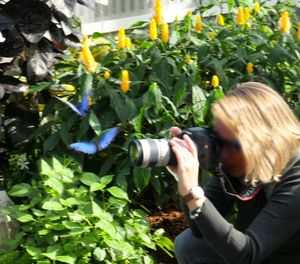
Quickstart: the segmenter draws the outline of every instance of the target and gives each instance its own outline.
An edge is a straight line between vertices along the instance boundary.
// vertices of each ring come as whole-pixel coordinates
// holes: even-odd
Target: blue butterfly
[[[119,131],[120,130],[116,127],[114,127],[104,133],[100,137],[97,141],[97,143],[91,142],[78,142],[70,144],[70,148],[76,151],[82,152],[86,154],[95,154],[95,153],[104,149],[111,143],[116,136]]]
[[[91,89],[90,91],[87,92],[87,93],[83,98],[79,106],[76,106],[62,98],[60,98],[56,96],[55,97],[59,100],[67,105],[75,112],[79,115],[81,116],[85,116],[86,115],[89,108],[89,98],[91,97],[92,93]]]

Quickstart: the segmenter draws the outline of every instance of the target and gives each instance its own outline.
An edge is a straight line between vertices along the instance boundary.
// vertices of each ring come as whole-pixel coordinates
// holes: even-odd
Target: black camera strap
[[[237,193],[230,180],[226,174],[223,170],[222,165],[222,163],[218,163],[218,164],[215,170],[215,174],[220,180],[224,192],[230,195],[234,196],[240,200],[245,201],[247,201],[253,199],[259,192],[262,188],[262,186],[258,185],[259,186],[254,186],[250,184],[245,186],[245,187],[241,192],[240,194]],[[231,191],[228,191],[226,187],[226,183],[227,181],[229,188],[230,186]]]

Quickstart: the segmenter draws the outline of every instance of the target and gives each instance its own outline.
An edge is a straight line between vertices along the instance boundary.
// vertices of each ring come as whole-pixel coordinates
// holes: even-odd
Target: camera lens
[[[128,148],[129,159],[132,166],[141,167],[154,167],[172,165],[177,163],[176,159],[174,154],[167,139],[143,139],[139,140],[135,139],[130,141]]]

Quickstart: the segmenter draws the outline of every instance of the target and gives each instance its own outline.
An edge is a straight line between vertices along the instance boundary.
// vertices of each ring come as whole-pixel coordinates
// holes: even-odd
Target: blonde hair
[[[256,82],[246,82],[229,91],[225,96],[218,101],[212,104],[212,112],[215,118],[222,120],[240,142],[246,163],[245,182],[250,183],[255,186],[259,183],[267,183],[273,181],[279,181],[281,174],[300,146],[300,125],[299,121],[289,106],[277,92],[268,86],[264,84]]]

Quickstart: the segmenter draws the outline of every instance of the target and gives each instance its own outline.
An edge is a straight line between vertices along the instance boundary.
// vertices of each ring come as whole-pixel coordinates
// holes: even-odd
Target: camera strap
[[[219,178],[224,192],[230,195],[234,196],[238,199],[243,201],[247,201],[252,199],[258,194],[261,189],[262,191],[262,186],[258,185],[259,186],[248,185],[238,194],[235,190],[230,180],[225,173],[222,168],[222,164],[218,162],[218,166],[216,168],[215,173]],[[227,190],[226,185],[226,181],[230,187],[231,191]]]

